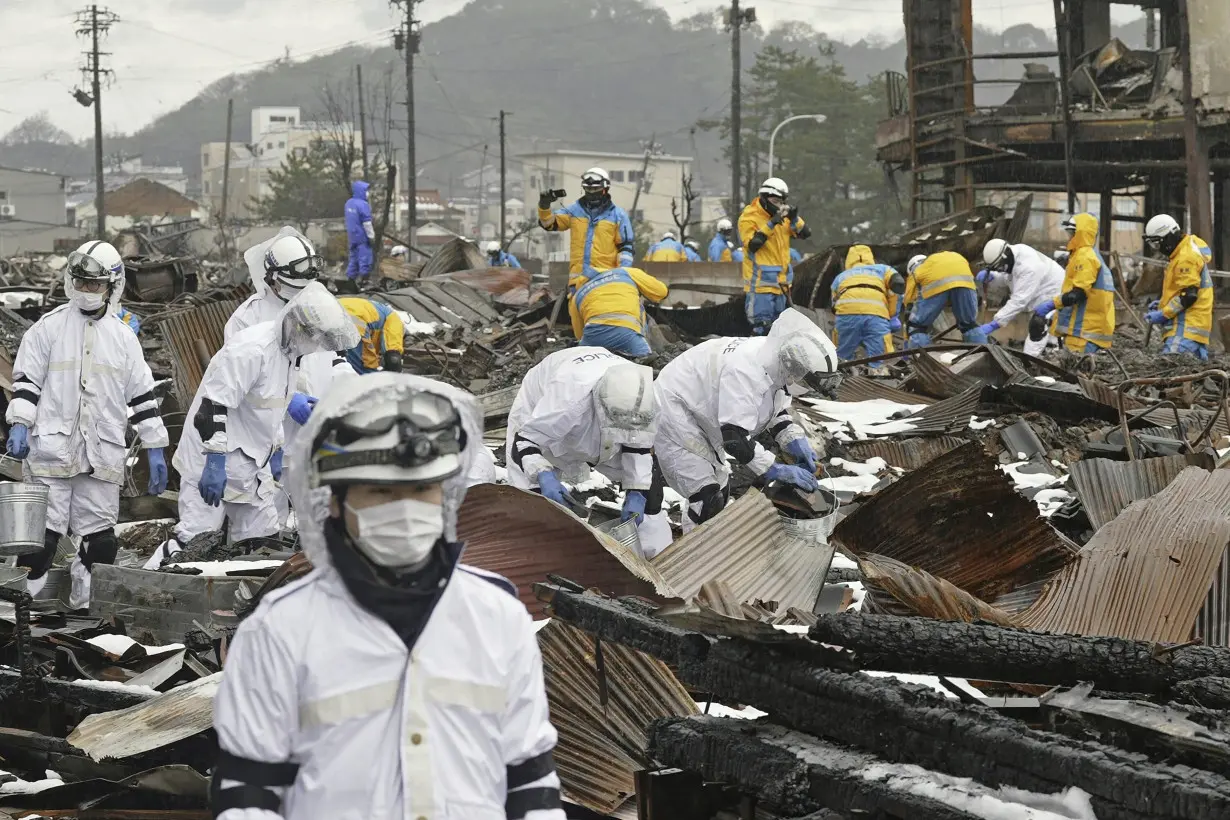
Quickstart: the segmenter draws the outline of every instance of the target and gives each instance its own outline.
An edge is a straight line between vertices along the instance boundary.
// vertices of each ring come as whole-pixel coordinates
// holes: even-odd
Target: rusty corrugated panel
[[[1080,556],[1047,585],[1038,601],[1016,619],[1021,626],[1041,631],[1070,634],[1115,636],[1129,639],[1175,643],[1188,640],[1230,539],[1230,471],[1207,471],[1193,467],[1185,470],[1156,496],[1130,505],[1113,521],[1098,531],[1080,552]]]
[[[535,618],[542,617],[543,605],[533,596],[532,585],[554,574],[611,595],[655,595],[654,584],[647,581],[653,575],[638,557],[621,550],[618,542],[588,527],[577,518],[540,495],[504,485],[482,484],[469,489],[459,514],[458,535],[465,544],[463,562],[505,576],[516,585],[521,599]]]
[[[975,416],[981,401],[982,386],[974,386],[960,394],[943,400],[921,410],[906,419],[913,425],[912,429],[900,434],[904,436],[932,436],[957,433],[968,429],[971,417]]]
[[[1078,383],[1089,398],[1112,407],[1118,407],[1118,393],[1114,387],[1104,382],[1083,376],[1078,376]],[[1125,409],[1131,410],[1144,407],[1145,403],[1131,395],[1125,395],[1123,400]]]
[[[499,315],[491,306],[488,298],[473,288],[458,282],[417,281],[410,286],[419,290],[423,295],[466,319],[470,324],[498,323]]]
[[[1103,459],[1084,459],[1069,465],[1073,485],[1095,530],[1107,524],[1132,502],[1156,495],[1168,485],[1188,466],[1199,466],[1212,470],[1211,459],[1205,455],[1186,455],[1142,459],[1132,462]]]
[[[910,392],[887,385],[881,380],[858,375],[846,375],[837,391],[837,400],[845,402],[853,402],[877,399],[884,399],[904,404],[925,405],[934,404],[936,400],[930,397]]]
[[[908,387],[938,399],[951,398],[974,388],[980,389],[986,382],[974,375],[954,372],[951,368],[929,353],[920,353],[910,358],[914,370],[913,375],[907,382]]]
[[[70,744],[83,751],[93,759],[124,758],[152,751],[203,732],[213,725],[213,700],[222,677],[220,672],[183,685],[127,709],[91,715],[81,721],[67,739]]]
[[[560,733],[554,756],[566,799],[605,815],[615,810],[635,794],[634,772],[651,764],[645,757],[648,725],[656,719],[697,714],[699,710],[688,693],[665,664],[642,653],[614,643],[602,642],[601,651],[605,674],[606,704],[602,702],[594,637],[554,619],[538,632],[552,725]]]
[[[456,238],[439,247],[423,266],[419,276],[428,277],[459,271],[480,269],[486,267],[486,259],[476,245],[461,238]]]
[[[832,546],[815,545],[792,538],[783,525],[775,506],[759,491],[751,490],[712,519],[680,538],[649,563],[667,586],[659,592],[686,600],[692,600],[706,582],[723,581],[740,602],[776,602],[780,611],[790,607],[811,611],[822,587],[833,552]]]
[[[966,440],[951,436],[922,437],[903,440],[877,439],[849,443],[845,446],[852,458],[865,462],[874,457],[881,457],[889,465],[911,471],[944,454],[967,443]]]
[[[1008,614],[980,600],[950,583],[927,572],[882,555],[868,554],[857,560],[865,582],[885,591],[916,614],[935,619],[969,622],[984,621],[1011,627],[1012,621]]]
[[[1035,504],[1015,491],[1014,483],[976,443],[971,442],[935,459],[886,488],[837,525],[831,540],[854,555],[880,554],[924,570],[985,601],[1051,575],[1073,558],[1077,548],[1040,518]]]
[[[167,341],[170,346],[177,392],[186,407],[190,404],[199,385],[205,369],[198,354],[198,340],[211,358],[222,347],[224,339],[223,332],[226,323],[240,303],[228,300],[210,303],[188,310],[167,315],[161,322]]]

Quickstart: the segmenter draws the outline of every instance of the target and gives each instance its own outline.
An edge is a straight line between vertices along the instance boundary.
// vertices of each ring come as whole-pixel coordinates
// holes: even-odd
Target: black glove
[[[549,191],[540,192],[539,201],[538,205],[540,209],[548,209],[556,200],[553,191]]]
[[[797,220],[799,211],[797,205],[791,205],[787,210],[787,221],[792,225]]]
[[[1036,343],[1043,340],[1049,331],[1049,323],[1044,317],[1034,314],[1030,319],[1028,333],[1030,340]]]

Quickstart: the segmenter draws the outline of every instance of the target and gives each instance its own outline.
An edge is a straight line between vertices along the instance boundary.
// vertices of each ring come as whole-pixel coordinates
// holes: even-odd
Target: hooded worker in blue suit
[[[372,271],[374,260],[372,244],[375,238],[371,207],[367,197],[370,185],[367,181],[357,180],[352,183],[352,196],[345,204],[344,217],[349,246],[349,258],[347,272],[347,279],[367,278]]]

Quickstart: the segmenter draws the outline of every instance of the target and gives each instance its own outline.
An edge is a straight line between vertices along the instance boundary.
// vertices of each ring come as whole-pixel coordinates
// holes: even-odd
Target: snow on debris
[[[1090,795],[1079,788],[1073,787],[1057,795],[1047,795],[1010,788],[994,789],[974,783],[972,779],[955,777],[909,764],[876,764],[862,771],[862,777],[868,781],[881,781],[893,789],[907,792],[913,795],[932,799],[983,820],[1097,820],[1092,808]]]
[[[55,771],[48,769],[45,773],[44,779],[36,781],[25,781],[5,771],[0,770],[0,780],[5,781],[0,784],[0,794],[31,794],[64,785],[62,777]]]
[[[861,674],[879,678],[892,678],[900,682],[925,686],[951,700],[958,700],[957,696],[947,689],[936,676],[919,675],[902,673],[891,673],[863,670]]]
[[[127,636],[114,634],[103,634],[86,640],[87,642],[106,652],[121,656],[134,646],[141,646],[147,655],[159,654],[185,648],[183,644],[170,644],[163,646],[150,646],[142,644]]]
[[[834,457],[829,460],[829,464],[833,466],[840,466],[846,471],[855,475],[875,475],[888,468],[887,462],[882,458],[877,456],[872,458],[865,462],[851,461]]]
[[[925,408],[926,404],[908,405],[885,399],[873,399],[855,402],[844,402],[813,399],[801,399],[816,411],[829,419],[818,422],[829,432],[841,434],[851,427],[859,438],[907,432],[915,428],[912,422],[900,418],[893,420],[893,416],[915,413]]]

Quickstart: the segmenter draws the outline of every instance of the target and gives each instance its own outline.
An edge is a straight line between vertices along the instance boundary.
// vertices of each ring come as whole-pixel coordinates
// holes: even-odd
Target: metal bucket
[[[26,581],[29,570],[23,567],[18,567],[0,566],[0,588],[21,591],[25,592],[27,588]]]
[[[840,503],[836,495],[829,488],[822,486],[810,497],[815,500],[814,507],[827,506],[828,512],[816,518],[794,518],[779,514],[783,527],[791,537],[815,544],[825,544],[836,525]]]
[[[642,555],[638,530],[635,518],[622,522],[617,518],[598,525],[597,529],[607,534],[639,556]]]
[[[43,549],[49,489],[46,485],[36,483],[14,482],[0,482],[0,557],[26,554],[38,552]]]

